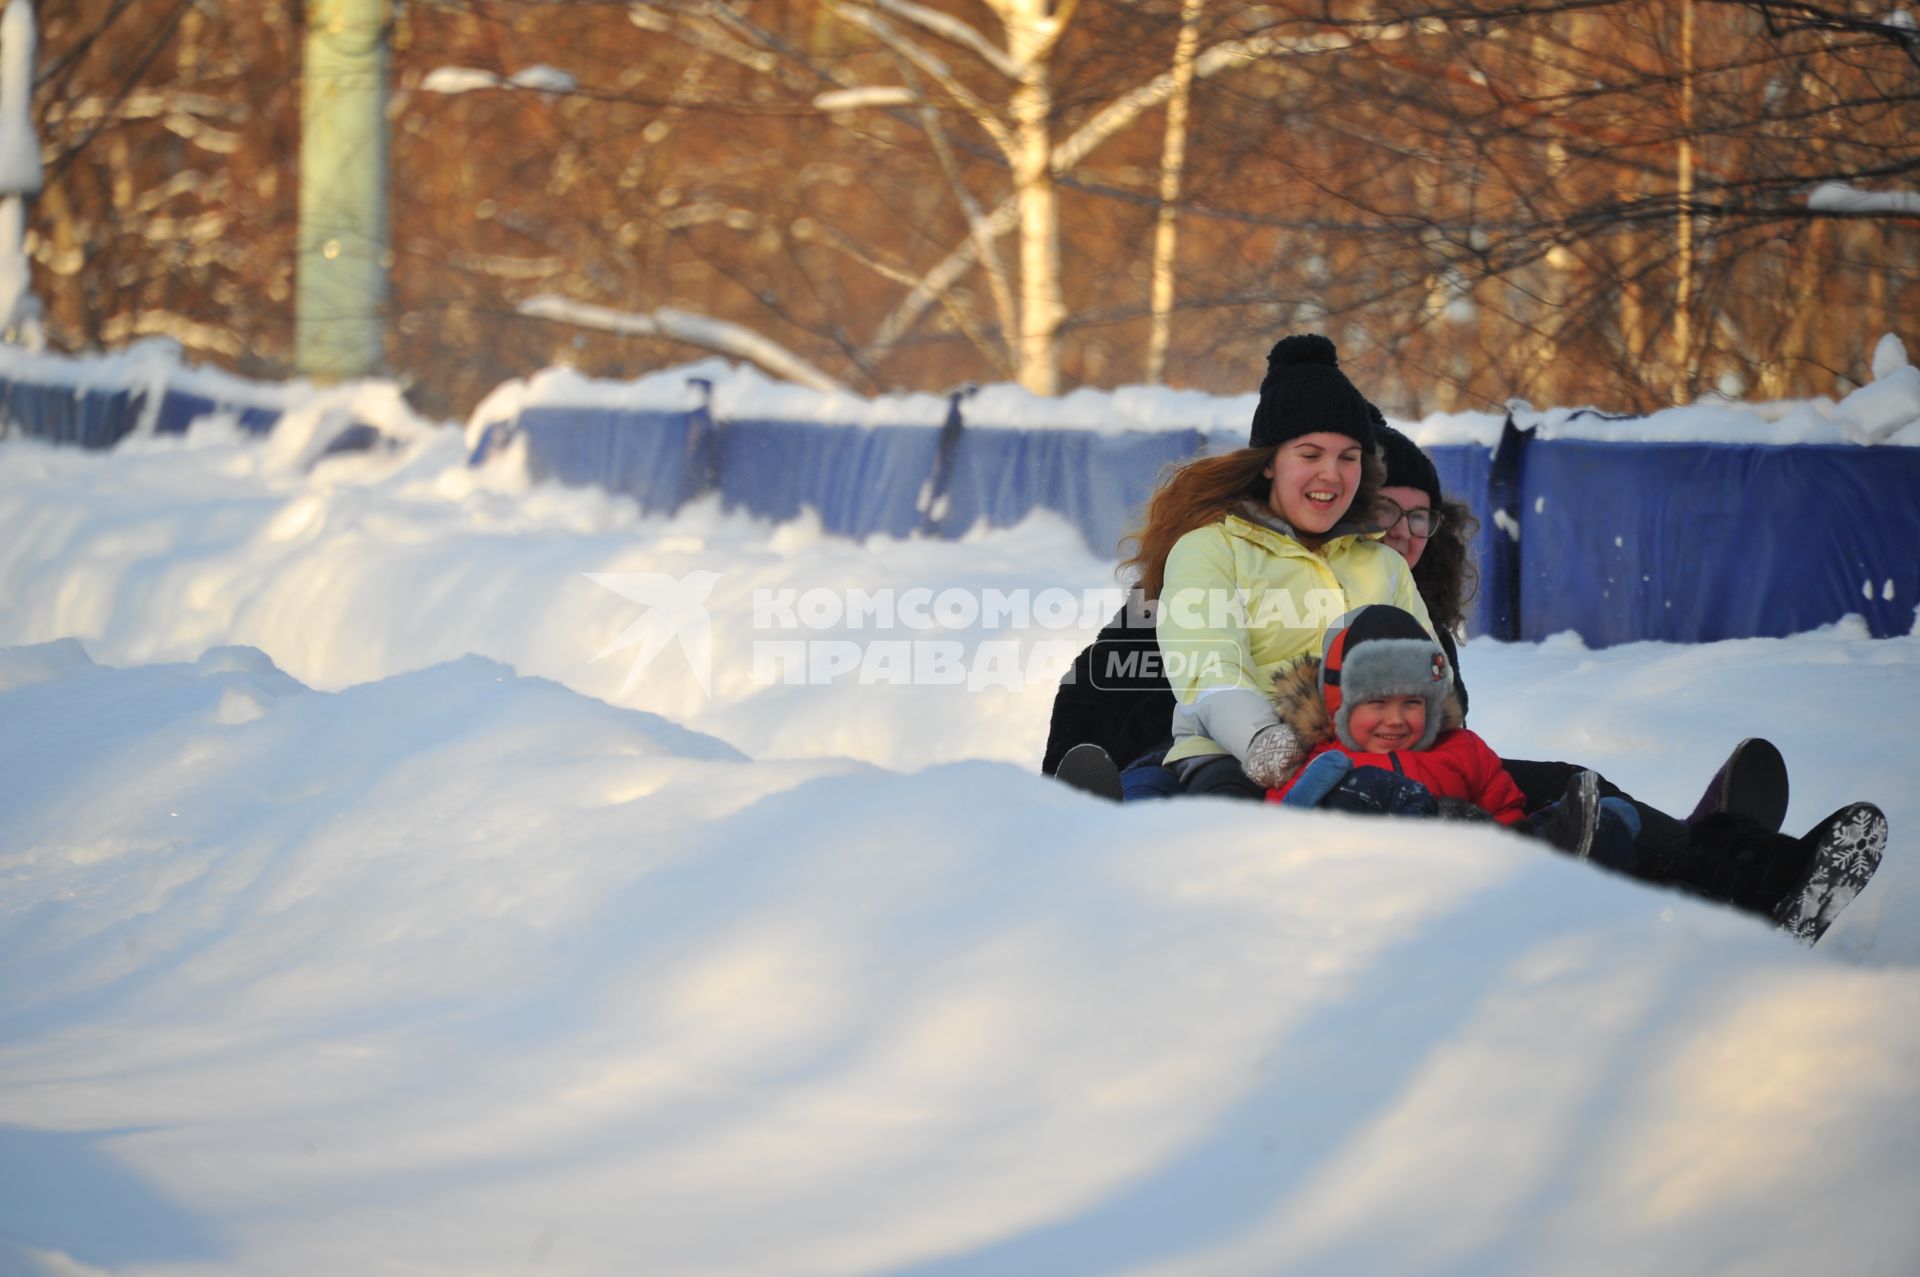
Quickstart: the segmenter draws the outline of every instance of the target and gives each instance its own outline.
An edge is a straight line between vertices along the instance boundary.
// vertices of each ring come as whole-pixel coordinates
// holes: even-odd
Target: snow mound
[[[1876,344],[1871,362],[1873,377],[1877,380],[1891,376],[1899,369],[1908,366],[1910,361],[1903,340],[1895,333],[1890,332],[1883,335]]]
[[[1906,364],[1891,369],[1877,380],[1854,391],[1841,401],[1837,412],[1847,420],[1861,442],[1880,442],[1894,439],[1902,428],[1920,422],[1920,369]]]
[[[406,1266],[450,1275],[533,1254],[549,1272],[964,1273],[1811,1270],[1903,1266],[1916,1242],[1904,1204],[1920,1189],[1920,974],[1850,969],[1785,942],[1752,920],[1595,872],[1502,832],[1200,802],[1121,810],[1003,763],[960,762],[902,775],[842,761],[749,762],[719,742],[473,658],[331,693],[288,691],[239,725],[207,721],[218,696],[272,671],[230,651],[199,664],[84,670],[0,695],[0,828],[29,835],[0,850],[0,1165],[36,1168],[0,1199],[0,1228],[19,1270],[290,1274]]]
[[[68,677],[98,668],[88,655],[79,640],[68,637],[41,644],[11,648],[0,648],[0,692]]]

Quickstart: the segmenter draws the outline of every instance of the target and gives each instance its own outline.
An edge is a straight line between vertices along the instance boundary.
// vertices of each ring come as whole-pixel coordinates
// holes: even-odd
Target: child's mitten
[[[1283,805],[1299,807],[1311,807],[1319,805],[1329,792],[1345,778],[1354,765],[1348,756],[1336,750],[1328,750],[1315,757],[1301,772],[1282,800]]]

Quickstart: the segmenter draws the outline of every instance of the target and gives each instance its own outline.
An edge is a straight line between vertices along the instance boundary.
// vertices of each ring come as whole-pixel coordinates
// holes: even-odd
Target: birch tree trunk
[[[1678,162],[1678,277],[1675,299],[1673,366],[1676,374],[1671,396],[1676,404],[1688,402],[1692,396],[1698,369],[1692,325],[1695,265],[1693,198],[1694,182],[1693,130],[1694,126],[1694,61],[1695,13],[1693,0],[1683,0],[1682,25],[1681,135]]]
[[[1068,16],[1049,14],[1050,0],[991,0],[1005,27],[1008,54],[1018,77],[1009,101],[1014,147],[1009,159],[1020,230],[1020,331],[1017,346],[1017,378],[1024,388],[1039,395],[1057,395],[1060,382],[1059,331],[1065,312],[1062,296],[1057,188],[1054,180],[1051,126],[1052,100],[1048,59]]]
[[[1163,381],[1166,356],[1170,341],[1170,318],[1175,288],[1174,262],[1177,239],[1177,203],[1181,190],[1186,148],[1188,114],[1198,38],[1198,24],[1205,0],[1183,0],[1180,30],[1175,47],[1160,176],[1159,201],[1151,279],[1151,323],[1144,381],[1151,386]]]

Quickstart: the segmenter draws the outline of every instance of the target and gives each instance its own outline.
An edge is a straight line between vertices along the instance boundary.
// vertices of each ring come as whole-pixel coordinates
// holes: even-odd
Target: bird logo
[[[660,573],[584,573],[597,584],[643,606],[647,609],[591,659],[595,662],[629,648],[636,649],[621,692],[629,690],[663,650],[675,640],[707,698],[711,700],[711,621],[706,605],[720,573],[698,569],[679,578]]]

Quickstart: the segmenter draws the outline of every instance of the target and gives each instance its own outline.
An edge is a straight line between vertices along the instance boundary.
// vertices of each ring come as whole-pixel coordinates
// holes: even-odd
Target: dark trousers
[[[1602,797],[1620,797],[1632,805],[1641,817],[1641,832],[1632,845],[1638,862],[1631,875],[1648,882],[1688,886],[1697,876],[1693,871],[1700,853],[1692,847],[1692,832],[1686,823],[1633,797],[1602,776],[1598,785]],[[1584,768],[1570,762],[1503,759],[1502,763],[1523,793],[1527,811],[1532,814],[1563,797],[1570,779]]]
[[[1182,777],[1182,783],[1189,796],[1216,796],[1263,801],[1267,794],[1266,788],[1249,778],[1232,755],[1222,754],[1190,766]]]

